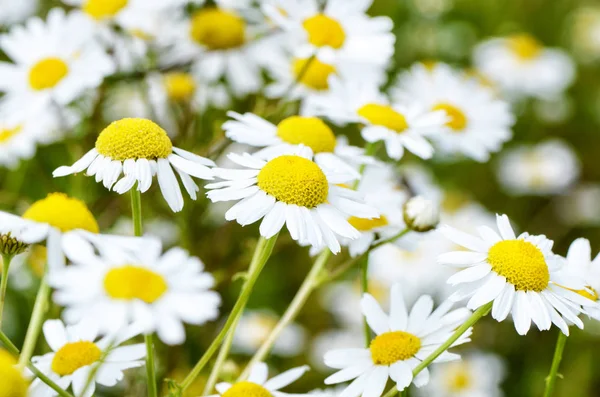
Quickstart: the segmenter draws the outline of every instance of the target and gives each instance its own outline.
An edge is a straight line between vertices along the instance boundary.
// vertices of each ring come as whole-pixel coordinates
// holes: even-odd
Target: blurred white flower
[[[586,5],[574,11],[571,16],[571,45],[577,57],[585,62],[592,62],[600,60],[600,7]]]
[[[596,226],[600,224],[600,185],[593,183],[586,183],[577,186],[573,189],[563,196],[558,196],[555,209],[556,213],[564,224],[574,226],[584,226],[582,227]]]
[[[592,307],[586,307],[586,313],[600,322],[600,300],[598,294],[600,290],[600,254],[592,259],[592,252],[589,240],[582,238],[578,238],[572,242],[567,253],[565,269],[569,274],[581,280],[585,283],[585,288],[580,290],[574,291],[582,296],[589,299],[595,303]]]
[[[22,0],[18,1],[10,0],[0,0],[0,25],[9,25],[21,22],[35,13],[39,5],[37,0]]]
[[[403,206],[403,210],[404,220],[406,224],[411,230],[419,232],[426,232],[432,230],[438,225],[440,218],[440,213],[438,205],[432,201],[422,196],[415,196],[406,201]]]

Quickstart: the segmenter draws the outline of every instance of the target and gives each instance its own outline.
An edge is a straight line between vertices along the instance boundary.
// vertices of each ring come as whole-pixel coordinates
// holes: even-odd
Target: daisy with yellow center
[[[235,220],[243,226],[256,222],[262,218],[260,233],[264,238],[272,238],[286,224],[292,238],[300,243],[320,248],[326,245],[334,254],[340,251],[339,238],[355,239],[359,237],[358,231],[348,223],[347,216],[355,216],[368,219],[379,216],[377,211],[363,202],[361,194],[338,185],[354,180],[354,176],[323,168],[313,161],[312,149],[301,146],[292,151],[265,160],[245,153],[242,155],[231,153],[228,158],[245,169],[213,169],[215,176],[225,181],[206,185],[210,191],[206,194],[213,202],[241,200],[224,215],[227,220]]]
[[[581,310],[580,305],[587,307],[596,303],[572,291],[585,289],[584,282],[563,271],[563,262],[552,251],[553,242],[542,235],[534,236],[527,233],[516,236],[506,215],[497,215],[497,225],[499,233],[487,226],[478,227],[479,236],[473,236],[445,225],[441,230],[445,237],[467,250],[446,253],[439,256],[438,262],[463,269],[448,279],[449,284],[462,286],[449,298],[456,301],[469,298],[467,307],[474,310],[493,301],[492,317],[498,321],[504,321],[511,312],[518,333],[524,335],[529,331],[532,320],[540,330],[548,330],[554,323],[567,336],[569,331],[565,319],[583,329],[583,324],[577,316]]]
[[[102,331],[113,332],[130,323],[137,324],[145,335],[156,331],[162,341],[171,345],[184,343],[185,338],[183,322],[199,326],[217,317],[221,297],[210,289],[214,283],[213,277],[203,271],[204,265],[198,258],[192,257],[183,249],[174,248],[162,254],[162,246],[159,240],[151,238],[140,238],[105,236],[97,236],[91,239],[83,233],[68,233],[63,240],[63,245],[70,247],[66,254],[72,265],[51,273],[48,283],[56,289],[53,301],[65,307],[64,316],[68,322],[94,320],[99,322]]]
[[[394,284],[391,290],[390,315],[386,314],[374,298],[368,294],[364,294],[361,303],[362,312],[376,336],[371,342],[369,348],[358,348],[334,350],[325,354],[324,360],[326,365],[339,371],[324,380],[327,385],[347,382],[353,380],[341,395],[357,396],[367,392],[373,397],[381,397],[389,378],[394,382],[400,392],[414,382],[415,386],[422,387],[429,382],[429,371],[426,367],[414,379],[412,370],[452,335],[455,330],[471,313],[464,308],[450,311],[452,305],[447,303],[433,310],[433,299],[425,294],[418,299],[409,313],[405,304],[400,285]],[[453,361],[460,359],[458,355],[445,351],[433,363]],[[456,346],[470,341],[470,329],[451,345]]]
[[[268,368],[266,364],[262,363],[258,363],[253,366],[247,380],[237,382],[233,384],[227,383],[221,383],[217,384],[216,389],[219,394],[213,395],[208,397],[271,397],[304,396],[304,394],[290,394],[279,391],[297,380],[310,369],[308,366],[298,367],[284,372],[268,380]]]
[[[43,326],[44,337],[52,352],[39,356],[33,357],[32,361],[38,369],[66,391],[70,386],[75,396],[90,397],[95,393],[96,384],[107,386],[113,386],[123,379],[123,370],[143,366],[146,353],[144,344],[118,346],[139,334],[132,328],[122,328],[120,332],[99,338],[99,330],[96,322],[81,322],[74,325],[66,326],[59,320],[47,320]],[[44,383],[37,379],[30,386],[29,395],[33,397],[50,395],[53,391]],[[100,365],[88,388],[84,390],[93,368]]]
[[[0,347],[0,378],[2,381],[0,384],[0,397],[27,397],[28,383],[22,373],[16,368],[17,360],[9,353]]]
[[[71,166],[61,166],[52,173],[56,177],[79,173],[85,170],[87,176],[95,176],[96,182],[102,182],[107,189],[123,194],[136,186],[141,193],[145,192],[150,188],[154,176],[156,176],[163,196],[172,210],[177,213],[183,209],[183,197],[174,170],[178,173],[187,192],[194,201],[197,197],[198,187],[190,176],[207,180],[213,179],[210,166],[215,165],[212,161],[173,146],[165,130],[150,120],[138,118],[126,118],[112,123],[101,132],[96,141],[95,148],[91,150]]]
[[[35,153],[37,144],[37,140],[32,131],[28,131],[27,126],[24,130],[24,124],[17,124],[15,125],[6,125],[0,126],[0,167],[6,167],[10,169],[16,168],[20,161],[30,159]]]

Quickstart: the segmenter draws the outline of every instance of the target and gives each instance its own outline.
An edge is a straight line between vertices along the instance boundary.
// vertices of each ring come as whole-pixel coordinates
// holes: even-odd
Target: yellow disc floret
[[[328,80],[329,76],[335,73],[336,71],[334,66],[324,63],[315,58],[298,58],[293,60],[292,68],[293,74],[300,83],[312,89],[321,91],[329,88]]]
[[[20,371],[16,368],[17,360],[6,351],[0,348],[0,397],[26,397],[27,395],[28,384]]]
[[[280,122],[277,127],[277,134],[284,142],[296,145],[301,144],[310,147],[314,153],[329,152],[333,152],[336,145],[336,139],[333,132],[321,119],[314,117],[291,116]]]
[[[190,33],[192,39],[199,44],[204,46],[211,50],[225,50],[240,47],[246,42],[246,24],[243,18],[236,14],[230,11],[226,11],[218,8],[206,8],[198,11],[192,15]]]
[[[0,129],[0,144],[9,140],[19,133],[20,131],[21,133],[22,127],[18,126],[14,128],[4,129]]]
[[[518,290],[540,292],[544,290],[548,285],[550,277],[548,268],[543,253],[536,246],[529,242],[522,240],[504,240],[495,244],[489,249],[487,261],[491,266],[493,271],[502,276]]]
[[[102,131],[97,139],[95,147],[100,154],[113,160],[142,159],[154,160],[158,158],[167,158],[172,152],[172,143],[165,130],[151,120],[140,118],[125,118],[112,123]]]
[[[454,393],[458,393],[462,392],[466,390],[472,385],[473,381],[471,378],[470,372],[468,366],[464,363],[458,362],[456,363],[449,363],[447,369],[447,373],[445,377],[445,382],[449,390]]]
[[[69,197],[65,194],[61,193],[51,193],[44,199],[35,202],[23,213],[23,218],[42,223],[47,223],[63,232],[66,232],[71,230],[80,229],[95,233],[99,233],[99,227],[94,217],[82,200]]]
[[[421,340],[415,335],[402,331],[384,332],[371,341],[370,347],[371,355],[373,363],[377,365],[391,365],[399,361],[407,360],[413,357],[421,348]]]
[[[348,220],[349,223],[359,231],[370,231],[374,229],[386,226],[389,224],[387,218],[383,215],[379,217],[371,219],[360,218],[352,216]]]
[[[164,82],[167,94],[170,99],[175,101],[182,102],[190,100],[196,91],[196,83],[192,76],[188,73],[180,72],[172,72],[164,75]]]
[[[39,91],[52,88],[58,84],[68,73],[69,69],[67,64],[59,58],[53,57],[49,57],[39,61],[30,69],[28,78],[30,87],[34,90]]]
[[[537,58],[540,54],[543,48],[541,44],[535,38],[528,34],[517,34],[519,35],[514,35],[508,38],[508,45],[515,55],[523,61],[528,61]]]
[[[260,189],[274,197],[279,201],[289,204],[293,204],[309,208],[315,207],[326,202],[328,195],[329,187],[327,179],[324,173],[318,165],[307,159],[299,156],[291,155],[284,155],[276,158],[268,162],[261,170],[258,175],[258,185]]]
[[[242,381],[235,384],[222,395],[222,397],[272,397],[272,394],[268,390],[261,386],[257,384],[250,382],[246,381]]]
[[[323,47],[328,46],[337,49],[341,48],[345,41],[346,35],[342,26],[339,22],[323,14],[317,14],[303,21],[303,26],[308,35],[308,41],[313,45],[317,47]]]
[[[129,0],[87,0],[83,6],[82,10],[93,18],[99,20],[112,17],[116,15],[120,11],[127,6]]]
[[[384,105],[372,103],[362,106],[358,111],[358,115],[362,117],[373,125],[382,126],[394,131],[400,133],[406,130],[408,126],[405,116],[395,110],[390,105]]]
[[[137,299],[147,303],[152,303],[159,299],[168,289],[168,285],[163,276],[146,268],[134,265],[123,265],[125,266],[115,268],[108,271],[104,278],[104,287],[107,294],[113,299],[128,300],[132,300]]]
[[[68,342],[56,352],[51,364],[52,371],[61,376],[71,375],[80,368],[94,363],[100,359],[102,353],[100,349],[95,343],[88,341]]]
[[[447,103],[439,103],[432,108],[433,111],[441,110],[445,111],[446,114],[449,119],[446,123],[446,127],[447,126],[455,131],[461,131],[465,129],[468,121],[466,116],[464,112],[457,107],[451,104]]]

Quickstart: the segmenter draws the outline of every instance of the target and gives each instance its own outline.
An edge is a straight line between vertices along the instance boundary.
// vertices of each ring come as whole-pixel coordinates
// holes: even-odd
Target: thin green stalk
[[[132,214],[134,230],[134,235],[139,237],[143,235],[142,228],[142,221],[141,198],[141,194],[139,190],[137,190],[137,182],[131,190],[131,200]]]
[[[368,275],[369,255],[363,255],[361,265],[361,296],[368,292]],[[366,316],[363,316],[363,326],[365,341],[365,346],[368,347],[370,346],[372,336],[370,328],[367,321]]]
[[[559,331],[559,334],[556,345],[553,359],[549,375],[546,379],[546,385],[544,393],[544,397],[551,397],[553,394],[556,381],[558,374],[559,367],[562,360],[563,353],[565,345],[567,340],[567,336],[563,333]]]
[[[268,239],[261,237],[255,250],[248,272],[247,277],[239,296],[223,328],[191,371],[181,384],[180,391],[185,391],[198,376],[220,346],[229,331],[234,332],[238,322],[248,301],[254,286],[263,268],[271,254],[278,236],[278,234]]]
[[[41,280],[30,321],[26,334],[21,354],[18,363],[20,368],[24,368],[30,360],[34,352],[40,333],[45,315],[49,306],[50,288],[46,281],[46,277],[45,273]]]
[[[2,254],[2,277],[0,281],[0,330],[2,327],[3,311],[5,303],[7,287],[8,285],[8,278],[9,268],[13,255],[7,254]]]
[[[204,396],[210,395],[215,386],[217,382],[223,366],[226,360],[231,348],[235,334],[234,330],[228,331],[228,333],[222,345],[214,365],[207,382],[202,394]]]
[[[291,322],[295,320],[300,311],[304,306],[309,297],[316,288],[321,285],[321,280],[323,276],[323,271],[332,254],[330,250],[325,249],[316,259],[311,269],[294,298],[277,324],[271,332],[247,365],[239,379],[245,379],[249,374],[251,367],[255,364],[264,360],[283,331]]]
[[[479,307],[452,335],[452,336],[414,368],[413,373],[413,377],[415,377],[424,369],[431,364],[434,360],[451,347],[453,343],[457,341],[465,332],[482,318],[486,316],[491,310],[493,303],[493,301]],[[394,397],[398,392],[397,387],[394,387],[386,393],[383,397]]]

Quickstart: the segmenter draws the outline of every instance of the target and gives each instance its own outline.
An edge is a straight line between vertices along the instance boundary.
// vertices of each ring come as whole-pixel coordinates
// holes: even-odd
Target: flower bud
[[[404,220],[408,228],[417,232],[426,232],[435,228],[439,222],[439,208],[434,202],[421,196],[416,196],[409,199],[403,206],[403,214]]]

